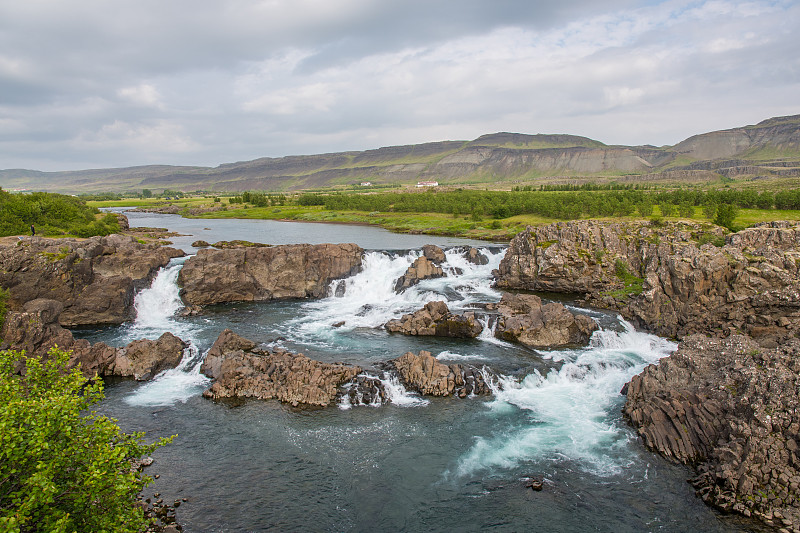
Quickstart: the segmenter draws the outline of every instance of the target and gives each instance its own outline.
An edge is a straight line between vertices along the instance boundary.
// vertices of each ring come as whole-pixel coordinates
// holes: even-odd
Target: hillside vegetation
[[[433,181],[450,185],[486,184],[509,187],[521,183],[549,183],[560,184],[604,180],[625,183],[712,183],[727,179],[772,180],[800,178],[800,115],[767,119],[758,124],[696,135],[673,146],[610,146],[588,138],[570,135],[499,133],[482,136],[472,141],[445,141],[360,151],[261,159],[220,165],[215,168],[199,167],[152,166],[49,173],[27,170],[0,170],[0,186],[73,193],[107,191],[163,190],[239,192],[255,190],[281,192],[326,188],[357,187],[368,181],[371,187],[415,185],[419,181]]]

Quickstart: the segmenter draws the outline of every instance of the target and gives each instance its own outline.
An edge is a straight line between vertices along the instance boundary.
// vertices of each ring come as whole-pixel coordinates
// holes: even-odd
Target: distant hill
[[[611,146],[581,136],[507,133],[484,135],[472,141],[447,141],[381,148],[373,150],[261,159],[220,165],[214,168],[158,165],[62,172],[45,172],[18,169],[0,170],[0,187],[7,189],[27,189],[69,193],[173,189],[180,190],[240,191],[249,190],[285,191],[353,185],[368,181],[375,185],[386,184],[412,185],[419,181],[437,181],[442,184],[464,184],[574,181],[584,179],[614,179],[627,182],[712,181],[724,177],[775,177],[800,176],[800,115],[767,119],[755,125],[695,135],[673,146]]]

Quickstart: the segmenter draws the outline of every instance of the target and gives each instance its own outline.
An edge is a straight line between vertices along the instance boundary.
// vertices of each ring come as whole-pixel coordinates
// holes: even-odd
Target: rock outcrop
[[[423,256],[425,257],[435,264],[440,265],[446,261],[446,256],[444,251],[439,247],[435,245],[428,244],[422,247]]]
[[[248,247],[218,250],[206,249],[199,250],[197,255],[188,259],[180,273],[178,280],[184,302],[191,305],[204,305],[238,301],[264,301],[276,299],[319,297],[324,296],[332,280],[347,277],[360,270],[363,250],[355,244],[323,244],[317,245],[299,244],[265,247]]]
[[[582,314],[573,314],[560,303],[554,302],[543,304],[541,299],[537,295],[504,293],[497,307],[499,313],[495,329],[495,336],[501,339],[519,343],[536,348],[556,348],[574,345],[587,345],[592,333],[600,327],[594,320]]]
[[[485,265],[489,263],[489,258],[477,249],[472,247],[469,247],[464,254],[464,256],[468,262],[477,265]]]
[[[399,319],[395,319],[385,323],[385,328],[391,333],[401,333],[406,335],[435,336],[463,338],[475,338],[483,331],[483,326],[476,317],[474,312],[469,312],[462,314],[451,313],[444,301],[434,301],[428,303],[421,309],[411,314],[404,315]]]
[[[677,351],[657,364],[649,366],[626,387],[627,397],[624,412],[649,448],[673,460],[694,466],[699,475],[692,481],[702,499],[724,510],[757,516],[771,524],[797,530],[800,526],[800,384],[800,339],[791,339],[774,348],[765,348],[746,336],[734,335],[723,340],[695,335],[684,339]]]
[[[276,399],[294,406],[325,407],[335,402],[340,386],[351,381],[363,371],[360,367],[336,363],[325,363],[311,359],[301,354],[295,354],[282,350],[269,351],[260,349],[253,342],[243,338],[229,330],[224,330],[208,353],[200,371],[216,381],[202,395],[211,399],[233,398]]]
[[[680,337],[693,333],[725,334],[732,329],[776,340],[800,332],[800,225],[783,222],[761,224],[722,239],[722,229],[713,226],[693,223],[667,223],[660,225],[640,222],[612,223],[593,221],[574,221],[527,229],[514,238],[497,272],[498,287],[585,294],[590,305],[616,309],[636,324],[664,336]]]
[[[425,395],[438,396],[450,396],[454,395],[462,398],[472,394],[479,395],[489,395],[491,391],[480,370],[470,366],[457,364],[447,365],[440,362],[428,351],[420,351],[419,354],[408,352],[402,356],[389,362],[389,367],[395,369],[402,383],[409,389]]]
[[[164,370],[177,367],[183,356],[183,352],[187,344],[171,333],[166,332],[154,341],[146,339],[136,340],[117,350],[112,369],[112,374],[116,376],[131,377],[137,380],[149,380]]]
[[[8,313],[0,335],[3,341],[2,349],[24,350],[29,356],[42,357],[54,346],[73,352],[68,362],[69,369],[80,366],[81,372],[89,378],[96,375],[132,377],[138,380],[147,380],[164,370],[175,367],[180,363],[186,343],[170,333],[165,333],[157,340],[136,340],[121,348],[111,347],[101,342],[93,344],[84,339],[75,339],[70,331],[62,327],[57,319],[64,306],[56,300],[37,299],[26,303],[21,311]]]
[[[396,280],[394,290],[399,293],[408,288],[417,284],[423,280],[444,277],[446,276],[442,268],[423,255],[413,262],[402,276]]]
[[[182,256],[184,252],[171,248],[141,244],[132,237],[111,235],[82,240],[78,239],[56,239],[37,237],[27,238],[14,244],[0,247],[0,286],[9,290],[9,308],[19,311],[26,302],[41,298],[60,301],[63,306],[59,321],[64,326],[74,326],[104,324],[118,324],[132,318],[135,291],[147,286],[160,268],[167,265],[171,258]]]

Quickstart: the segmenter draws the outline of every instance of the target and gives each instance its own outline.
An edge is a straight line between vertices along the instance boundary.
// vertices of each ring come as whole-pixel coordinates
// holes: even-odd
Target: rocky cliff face
[[[584,293],[589,304],[616,309],[639,325],[664,335],[683,339],[678,351],[634,377],[624,391],[628,396],[624,412],[649,448],[675,461],[693,466],[698,474],[693,482],[703,500],[724,510],[756,516],[770,524],[800,530],[800,420],[797,415],[800,396],[798,357],[800,348],[800,225],[793,222],[765,223],[722,238],[719,229],[696,224],[607,223],[576,221],[532,229],[516,236],[498,271],[498,284],[505,287]]]
[[[11,308],[19,310],[25,302],[39,298],[57,300],[64,305],[59,319],[63,326],[73,326],[103,324],[118,324],[132,317],[132,305],[135,292],[149,284],[159,268],[167,265],[170,259],[184,255],[182,251],[170,248],[139,244],[134,238],[117,235],[82,240],[74,239],[26,238],[14,244],[0,247],[0,285],[10,291],[9,304]]]
[[[800,340],[792,339],[775,348],[764,348],[748,337],[735,335],[725,339],[712,339],[696,334],[683,340],[678,351],[654,365],[650,365],[627,386],[627,401],[623,411],[649,448],[671,459],[695,466],[699,475],[692,481],[703,500],[724,510],[756,516],[774,525],[797,529],[800,525],[800,382]]]
[[[59,315],[64,307],[62,303],[54,300],[36,299],[24,304],[22,311],[9,313],[0,333],[3,343],[0,348],[7,349],[24,350],[28,356],[41,357],[45,356],[50,348],[57,346],[62,349],[73,351],[68,363],[70,368],[79,367],[86,377],[102,376],[132,377],[137,380],[147,380],[164,370],[175,367],[180,363],[186,343],[170,333],[165,333],[157,340],[136,340],[121,348],[115,348],[102,343],[91,344],[85,339],[74,339],[72,333],[59,325]]]
[[[352,275],[360,269],[363,250],[355,244],[323,244],[319,245],[300,244],[280,246],[239,248],[219,250],[201,249],[197,255],[187,260],[178,278],[183,301],[191,305],[204,305],[237,301],[265,301],[274,299],[319,297],[324,296],[331,281]]]
[[[731,328],[757,336],[779,338],[800,331],[800,280],[797,275],[800,262],[800,227],[792,223],[767,223],[730,235],[722,247],[700,243],[720,239],[721,229],[699,224],[673,223],[657,226],[647,223],[605,223],[594,221],[575,221],[528,229],[513,239],[497,273],[499,287],[586,294],[589,304],[617,309],[638,325],[665,336],[680,337],[697,332],[713,332],[720,334]]]

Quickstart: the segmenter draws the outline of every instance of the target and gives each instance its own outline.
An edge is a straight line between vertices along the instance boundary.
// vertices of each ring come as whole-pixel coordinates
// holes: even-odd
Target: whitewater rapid
[[[431,350],[441,362],[506,367],[518,370],[487,378],[494,396],[485,402],[485,415],[499,430],[494,434],[477,435],[461,454],[451,475],[464,476],[510,468],[532,461],[574,461],[597,475],[613,475],[625,467],[625,449],[632,435],[620,419],[621,387],[646,366],[671,353],[677,347],[669,341],[635,330],[630,324],[610,314],[571,307],[573,311],[584,312],[601,321],[602,328],[592,336],[589,347],[537,352],[494,338],[488,326],[477,340],[437,349],[433,340]],[[375,251],[364,253],[362,270],[354,276],[331,283],[328,297],[298,304],[269,327],[283,335],[274,344],[314,347],[327,353],[380,352],[382,344],[392,340],[382,327],[389,320],[417,310],[431,300],[444,300],[453,312],[479,309],[483,304],[499,301],[503,294],[492,287],[492,270],[498,267],[504,250],[481,249],[489,260],[487,265],[475,265],[465,260],[462,249],[446,250],[445,278],[426,280],[398,294],[394,290],[394,283],[421,254],[419,250],[397,253]],[[185,259],[178,259],[160,271],[149,287],[135,296],[136,321],[125,330],[125,338],[156,338],[168,330],[190,344],[179,366],[134,389],[124,400],[131,405],[148,406],[182,403],[201,393],[210,381],[198,372],[205,353],[199,347],[217,334],[212,320],[189,319],[175,315],[182,307],[176,279]],[[431,401],[405,389],[394,374],[375,371],[365,375],[382,383],[389,405],[405,408],[427,408]],[[338,404],[341,410],[364,407],[359,398],[354,406],[346,393]],[[383,361],[401,355],[387,349]],[[370,407],[385,405],[376,399]]]

